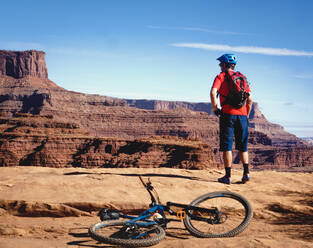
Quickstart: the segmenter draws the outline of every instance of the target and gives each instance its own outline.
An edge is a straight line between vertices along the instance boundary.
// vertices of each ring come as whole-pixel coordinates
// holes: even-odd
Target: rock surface
[[[96,169],[70,168],[18,167],[0,167],[0,247],[7,248],[40,248],[89,247],[100,248],[112,246],[97,242],[88,236],[88,228],[93,224],[100,221],[97,215],[99,208],[121,209],[123,213],[136,214],[143,209],[147,209],[150,202],[149,196],[138,179],[139,174],[146,180],[150,178],[153,185],[157,191],[163,204],[169,201],[180,203],[189,203],[197,197],[206,193],[217,191],[231,191],[242,195],[252,204],[254,216],[252,221],[246,230],[237,236],[231,238],[203,239],[192,236],[184,227],[182,222],[171,222],[166,230],[167,236],[154,248],[183,247],[203,248],[216,247],[222,247],[235,248],[240,247],[271,248],[292,247],[303,248],[312,247],[313,237],[312,229],[313,221],[312,193],[313,179],[312,174],[268,171],[255,171],[251,174],[252,180],[245,185],[239,184],[242,174],[242,170],[233,170],[233,184],[227,185],[217,183],[217,179],[225,172],[216,169],[202,170],[181,170],[166,168],[100,168]]]

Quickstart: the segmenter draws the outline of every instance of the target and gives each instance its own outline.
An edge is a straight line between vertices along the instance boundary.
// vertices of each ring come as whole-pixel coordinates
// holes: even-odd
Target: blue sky
[[[219,72],[217,57],[226,52],[236,53],[239,60],[237,69],[246,75],[250,81],[254,99],[268,120],[283,125],[286,130],[300,137],[313,136],[313,28],[313,20],[311,16],[313,9],[313,1],[307,0],[262,1],[198,0],[160,0],[156,1],[138,0],[62,0],[47,1],[31,0],[14,0],[1,2],[2,12],[0,16],[1,30],[0,49],[19,50],[35,49],[45,51],[50,80],[69,90],[125,98],[205,102],[209,102],[209,90],[216,74]]]

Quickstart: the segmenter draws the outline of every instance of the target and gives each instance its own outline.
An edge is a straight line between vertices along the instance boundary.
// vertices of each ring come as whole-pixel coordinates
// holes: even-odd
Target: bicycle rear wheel
[[[130,247],[145,247],[154,245],[160,242],[165,237],[165,233],[164,229],[159,226],[155,225],[151,226],[141,226],[134,224],[130,225],[126,223],[129,221],[114,220],[110,220],[97,223],[93,225],[89,228],[89,235],[94,239],[101,242],[112,244],[120,245]]]
[[[198,237],[209,238],[232,237],[243,231],[249,224],[253,216],[253,211],[249,202],[243,197],[235,193],[222,191],[220,192],[214,192],[203,195],[191,202],[190,205],[212,210],[213,211],[197,210],[188,210],[186,218],[184,220],[184,224],[187,230],[192,234]]]

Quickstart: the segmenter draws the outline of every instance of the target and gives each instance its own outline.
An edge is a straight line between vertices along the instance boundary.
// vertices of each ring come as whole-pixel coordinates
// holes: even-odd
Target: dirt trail
[[[139,181],[138,176],[150,177],[163,203],[170,201],[187,203],[204,193],[222,190],[229,190],[240,194],[246,197],[252,205],[254,210],[254,217],[252,222],[246,230],[237,237],[220,239],[201,239],[193,237],[184,228],[182,223],[170,223],[165,240],[155,247],[276,247],[313,247],[313,173],[300,173],[265,171],[252,172],[252,181],[246,184],[239,184],[242,170],[233,170],[233,184],[229,186],[217,183],[216,179],[222,175],[224,171],[216,170],[196,170],[156,169],[94,169],[66,168],[62,169],[37,167],[1,167],[0,172],[0,248],[26,247],[24,248],[51,247],[112,247],[92,240],[87,234],[87,230],[90,225],[98,221],[97,210],[104,206],[129,210],[146,208],[149,203],[149,196]]]

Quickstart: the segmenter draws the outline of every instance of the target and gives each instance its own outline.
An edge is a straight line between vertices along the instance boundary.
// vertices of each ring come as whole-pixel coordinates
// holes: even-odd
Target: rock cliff
[[[95,138],[89,135],[86,131],[79,129],[78,125],[74,123],[55,121],[52,116],[43,116],[27,114],[19,114],[15,117],[10,119],[0,116],[0,166],[25,166],[66,167],[85,167],[89,168],[94,167],[161,167],[195,169],[201,169],[218,166],[214,159],[212,148],[209,145],[199,141],[186,140],[173,137],[142,139],[131,140],[112,138]]]
[[[278,146],[286,147],[303,145],[305,143],[300,139],[296,137],[296,136],[285,131],[283,127],[277,124],[269,122],[261,112],[258,106],[258,103],[253,103],[253,104],[249,120],[249,127],[254,130],[265,134],[272,140],[272,144]],[[146,100],[133,100],[127,99],[127,106],[143,109],[152,110],[173,110],[186,109],[199,112],[205,112],[212,116],[214,115],[211,104],[209,103],[195,103],[175,101]]]
[[[12,51],[0,50],[0,75],[9,76],[16,78],[22,78],[28,76],[36,77],[45,79],[48,78],[48,72],[46,67],[45,58],[45,53],[40,51],[35,51],[33,50],[21,52],[16,51]]]
[[[1,67],[0,84],[0,113],[4,127],[9,124],[3,120],[9,121],[21,113],[39,116],[51,116],[55,122],[64,123],[73,122],[79,129],[89,133],[88,142],[77,142],[69,148],[77,152],[71,155],[67,162],[57,162],[57,160],[49,160],[49,163],[37,162],[39,158],[49,157],[49,151],[55,151],[52,153],[63,153],[63,140],[54,132],[58,138],[52,139],[50,134],[49,142],[43,144],[41,139],[37,145],[36,152],[31,152],[27,158],[19,158],[19,164],[25,164],[27,160],[35,164],[48,164],[53,167],[53,163],[65,166],[74,165],[88,166],[92,164],[105,164],[104,159],[117,166],[117,162],[113,162],[106,155],[98,159],[96,153],[101,154],[108,149],[106,144],[108,137],[130,143],[137,139],[146,140],[152,139],[157,136],[168,136],[196,140],[208,145],[213,150],[205,152],[210,152],[214,158],[215,163],[221,163],[221,158],[218,149],[218,119],[213,115],[211,105],[207,103],[197,103],[122,99],[96,95],[90,95],[68,91],[58,86],[47,78],[47,71],[44,60],[44,53],[35,51],[17,52],[1,51],[0,62]],[[257,165],[278,163],[290,166],[294,165],[305,166],[312,161],[306,156],[311,154],[311,150],[307,148],[308,144],[293,135],[288,133],[280,126],[267,121],[259,109],[257,103],[254,103],[250,119],[250,141],[252,164]],[[2,149],[9,151],[5,157],[10,157],[12,153],[11,149],[5,139],[9,140],[11,136],[5,135],[2,140]],[[300,147],[304,148],[300,157],[286,155],[295,152]],[[92,155],[79,154],[78,149],[85,151],[94,151]],[[28,142],[33,143],[28,139],[23,139],[18,142],[26,147]],[[174,152],[171,156],[181,156],[180,152]],[[136,161],[128,162],[135,166]],[[7,70],[10,66],[14,66],[12,70]],[[30,66],[30,62],[38,66]],[[94,142],[101,144],[93,146]],[[30,121],[36,119],[28,117]],[[12,71],[17,72],[13,74],[8,72]],[[42,149],[49,146],[49,149]],[[12,61],[7,65],[7,61]],[[93,141],[96,137],[98,141]]]

